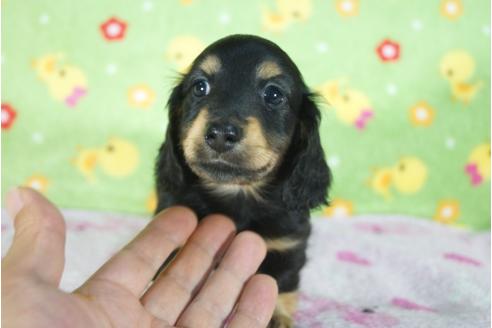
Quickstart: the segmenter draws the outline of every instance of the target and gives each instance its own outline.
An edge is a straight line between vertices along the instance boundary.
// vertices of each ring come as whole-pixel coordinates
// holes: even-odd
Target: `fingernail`
[[[6,205],[7,211],[12,220],[14,219],[19,212],[24,206],[24,202],[22,197],[20,188],[16,187],[8,192],[6,201]]]

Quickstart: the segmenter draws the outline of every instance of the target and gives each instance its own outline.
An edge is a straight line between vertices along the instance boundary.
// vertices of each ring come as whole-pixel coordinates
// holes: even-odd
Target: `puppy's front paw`
[[[282,313],[276,311],[273,315],[273,316],[268,326],[268,328],[293,328],[294,326],[294,322],[291,316],[286,314]]]
[[[296,309],[297,305],[297,292],[290,292],[288,293],[280,293],[278,298],[276,307],[272,318],[268,326],[270,328],[290,328],[294,327],[293,315]]]

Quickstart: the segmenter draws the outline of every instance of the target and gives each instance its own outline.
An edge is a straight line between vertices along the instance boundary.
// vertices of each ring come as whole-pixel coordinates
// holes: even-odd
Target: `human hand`
[[[271,277],[255,273],[266,253],[266,248],[260,237],[250,232],[243,232],[235,235],[234,224],[228,219],[217,214],[207,217],[197,226],[197,219],[190,209],[182,207],[172,207],[158,214],[139,235],[106,263],[76,291],[67,293],[58,289],[64,266],[65,222],[57,208],[34,190],[26,188],[18,188],[7,195],[7,207],[14,221],[15,233],[12,245],[2,262],[2,327],[133,327],[222,327],[227,317],[228,327],[266,327],[274,309],[277,293],[276,283]],[[181,251],[150,287],[146,288],[159,267],[173,250],[184,244]]]

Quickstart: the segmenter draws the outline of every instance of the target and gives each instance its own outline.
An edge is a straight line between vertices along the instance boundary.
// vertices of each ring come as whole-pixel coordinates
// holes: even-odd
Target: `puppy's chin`
[[[272,171],[273,165],[269,163],[263,167],[257,168],[250,168],[230,163],[226,161],[217,159],[218,160],[200,161],[191,161],[188,163],[192,171],[207,185],[215,185],[232,186],[245,187],[258,184],[262,182],[268,174]]]

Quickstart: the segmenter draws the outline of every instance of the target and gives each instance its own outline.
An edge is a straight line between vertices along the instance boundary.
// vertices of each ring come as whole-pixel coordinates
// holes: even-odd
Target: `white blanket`
[[[339,219],[314,218],[312,235],[308,252],[308,263],[302,273],[300,304],[296,316],[297,327],[315,327],[374,328],[397,327],[433,328],[490,327],[490,233],[475,233],[443,226],[427,221],[395,215],[373,215]],[[146,219],[124,215],[76,211],[63,211],[67,221],[68,232],[66,252],[66,266],[61,285],[64,290],[73,290],[123,245],[127,243],[146,223]],[[13,229],[6,212],[2,211],[2,256],[12,241]]]

